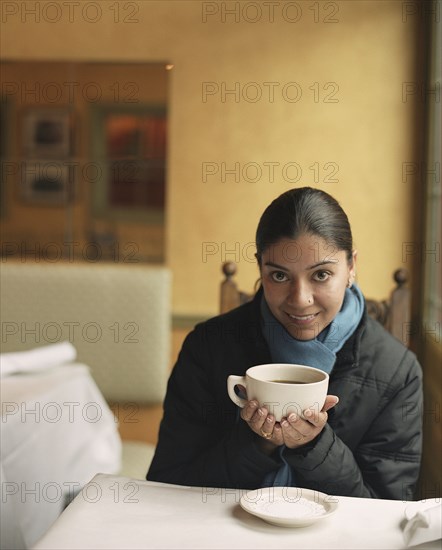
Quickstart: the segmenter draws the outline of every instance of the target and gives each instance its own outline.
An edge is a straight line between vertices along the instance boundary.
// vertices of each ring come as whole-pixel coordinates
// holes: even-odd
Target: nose
[[[307,307],[313,303],[313,295],[311,287],[307,282],[293,280],[291,284],[287,300],[288,305],[293,308],[299,310],[303,309]]]

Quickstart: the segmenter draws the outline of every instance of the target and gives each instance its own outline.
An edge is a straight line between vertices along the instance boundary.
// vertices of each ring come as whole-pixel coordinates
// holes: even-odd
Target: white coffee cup
[[[257,401],[259,405],[266,408],[275,418],[277,422],[293,412],[301,416],[306,409],[312,409],[316,412],[321,411],[327,395],[329,380],[329,375],[324,371],[308,366],[293,364],[279,364],[274,363],[254,366],[248,369],[244,376],[230,375],[227,381],[227,388],[230,399],[242,409],[247,402],[253,399]],[[247,399],[242,398],[234,391],[237,384],[245,387],[247,394]]]

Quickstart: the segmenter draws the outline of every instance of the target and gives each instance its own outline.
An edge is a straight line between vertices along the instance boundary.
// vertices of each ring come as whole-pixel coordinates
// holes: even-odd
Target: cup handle
[[[247,389],[246,382],[246,377],[242,376],[233,375],[229,375],[227,381],[227,386],[228,394],[231,400],[237,405],[242,408],[247,404],[247,400],[240,397],[236,394],[234,389],[236,385],[241,384]]]

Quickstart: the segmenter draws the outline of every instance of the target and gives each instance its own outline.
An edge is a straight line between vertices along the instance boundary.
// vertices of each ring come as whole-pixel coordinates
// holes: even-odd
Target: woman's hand
[[[261,439],[259,445],[262,451],[267,454],[271,454],[277,446],[281,446],[284,442],[282,434],[282,429],[280,423],[277,423],[273,415],[269,413],[265,407],[259,407],[258,401],[252,400],[247,403],[241,411],[241,417],[257,435],[259,435]]]
[[[318,436],[326,424],[328,419],[328,411],[338,403],[339,399],[337,396],[327,395],[323,408],[320,412],[310,409],[303,411],[304,419],[292,412],[287,418],[281,419],[281,426],[284,443],[288,448],[298,448],[308,443]]]
[[[276,422],[274,416],[268,413],[266,407],[259,407],[258,403],[253,400],[248,402],[241,412],[242,419],[247,422],[249,426],[255,433],[261,437],[260,448],[269,455],[276,447],[284,444],[289,448],[298,448],[312,441],[322,430],[327,422],[328,416],[327,411],[337,404],[339,400],[338,396],[328,395],[320,412],[310,409],[304,411],[305,420],[292,412],[287,418],[282,418],[280,423]]]

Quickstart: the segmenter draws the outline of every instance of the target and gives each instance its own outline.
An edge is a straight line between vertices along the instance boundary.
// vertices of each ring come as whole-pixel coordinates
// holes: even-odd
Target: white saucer
[[[335,512],[338,506],[337,497],[330,496],[324,493],[303,488],[291,487],[268,487],[246,492],[240,500],[241,507],[248,512],[274,525],[289,527],[303,527],[314,523],[329,516]]]

